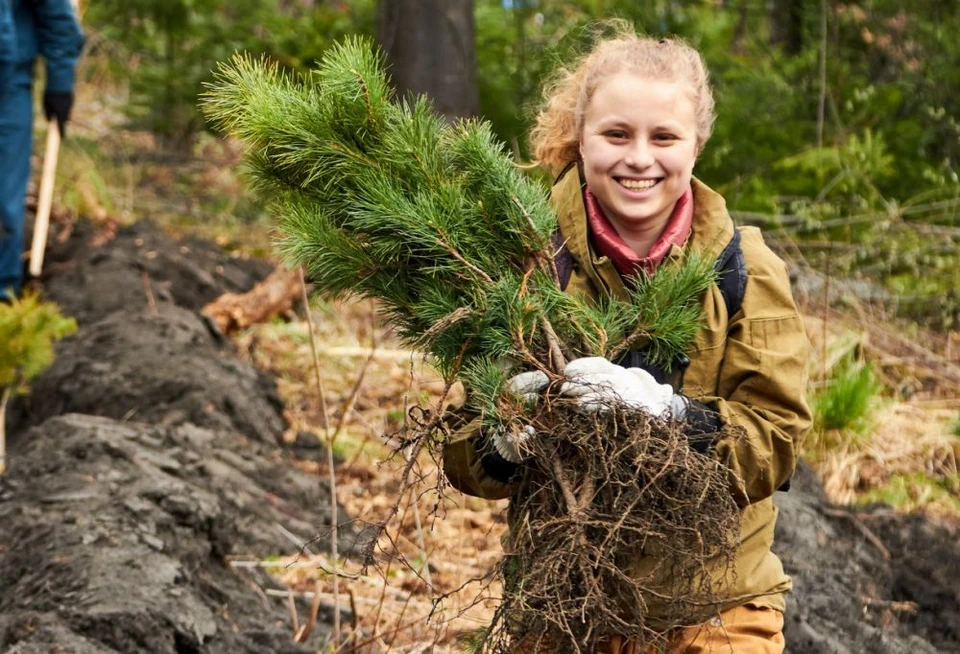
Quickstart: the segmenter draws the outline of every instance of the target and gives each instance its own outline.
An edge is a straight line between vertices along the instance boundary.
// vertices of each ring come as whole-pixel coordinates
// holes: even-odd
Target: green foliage
[[[9,389],[15,393],[26,393],[29,382],[47,368],[54,359],[53,342],[75,331],[76,324],[73,318],[63,317],[55,304],[40,301],[37,295],[27,294],[21,299],[12,298],[6,303],[0,303],[0,349],[0,389]]]
[[[902,511],[911,511],[938,506],[946,509],[953,515],[960,513],[960,480],[956,476],[936,478],[920,472],[916,473],[896,473],[887,481],[878,487],[870,490],[858,497],[858,502],[862,504],[883,503]]]
[[[816,426],[821,430],[841,430],[853,428],[865,417],[880,388],[873,375],[872,368],[869,363],[851,361],[841,366],[830,380],[826,388],[818,394],[813,401]]]
[[[951,429],[951,434],[955,436],[960,437],[960,414],[954,420]]]
[[[567,356],[606,355],[634,344],[650,344],[653,357],[665,365],[689,347],[700,323],[699,297],[713,279],[712,262],[694,255],[640,283],[630,302],[609,298],[596,307],[562,293],[554,277],[552,237],[558,226],[545,189],[522,174],[511,162],[486,122],[467,121],[448,126],[423,97],[394,103],[380,57],[363,40],[349,39],[330,50],[312,75],[297,75],[280,70],[275,64],[240,56],[222,68],[204,103],[209,119],[249,145],[248,163],[252,181],[280,219],[280,249],[292,265],[304,266],[315,285],[328,296],[354,295],[376,298],[405,343],[430,353],[441,373],[449,379],[459,375],[472,390],[476,410],[494,416],[507,370],[506,360],[525,367],[548,367],[551,360],[550,324]]]
[[[676,353],[671,341],[675,339],[688,343],[693,342],[700,325],[701,308],[699,300],[715,280],[714,261],[695,253],[687,258],[682,265],[669,265],[660,269],[656,275],[641,278],[635,290],[631,293],[633,306],[639,307],[639,316],[630,318],[633,325],[656,326],[649,334],[649,350],[651,358],[670,363]],[[664,338],[669,333],[670,339]]]
[[[321,2],[307,4],[277,0],[105,0],[91,3],[85,16],[86,28],[94,34],[93,42],[98,51],[111,55],[117,73],[130,81],[131,101],[128,109],[135,124],[157,133],[172,147],[185,148],[204,125],[197,108],[197,100],[203,84],[212,78],[212,62],[226,59],[238,50],[269,53],[291,66],[310,65],[334,39],[349,31],[372,29],[375,1],[369,0],[340,4]]]
[[[858,197],[864,206],[873,206],[883,199],[875,184],[890,178],[895,173],[893,157],[888,153],[884,138],[867,129],[862,136],[853,133],[843,145],[817,148],[780,160],[777,164],[779,168],[793,173],[798,177],[818,177],[823,187],[818,197],[822,200],[837,196],[845,198]]]

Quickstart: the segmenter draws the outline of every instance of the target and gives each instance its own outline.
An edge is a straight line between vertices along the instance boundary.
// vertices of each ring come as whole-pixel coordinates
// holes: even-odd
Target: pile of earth
[[[280,587],[264,573],[230,567],[227,555],[261,558],[288,552],[329,526],[329,496],[323,482],[295,470],[291,458],[322,453],[282,446],[283,411],[272,379],[235,358],[231,345],[199,314],[199,308],[225,291],[245,291],[267,274],[269,265],[230,257],[210,243],[190,239],[175,241],[147,222],[124,228],[101,244],[89,226],[79,222],[65,238],[52,237],[43,292],[79,321],[79,332],[58,344],[56,362],[10,410],[11,440],[9,471],[0,482],[0,650],[7,652],[303,652],[320,650],[329,631],[321,624],[305,646],[292,643],[290,618],[282,602],[267,596],[262,589]],[[787,650],[795,654],[960,652],[960,548],[957,525],[932,522],[920,515],[898,515],[880,506],[856,511],[828,505],[814,475],[802,465],[789,492],[776,494],[780,511],[776,548],[794,582],[786,623]],[[348,551],[357,537],[344,521],[342,550]]]
[[[788,596],[785,632],[789,652],[796,654],[928,654],[960,652],[960,564],[960,524],[956,521],[937,521],[920,514],[903,515],[883,506],[852,508],[836,507],[827,502],[819,481],[807,465],[801,463],[788,492],[775,494],[779,514],[774,546],[795,586]]]
[[[42,284],[44,294],[78,319],[79,331],[58,344],[56,361],[33,385],[31,396],[14,401],[9,411],[9,470],[0,483],[0,652],[170,652],[313,652],[323,648],[332,616],[321,609],[321,622],[302,646],[294,643],[287,604],[264,591],[284,588],[258,568],[236,569],[227,556],[259,559],[298,551],[297,545],[330,530],[329,493],[321,479],[297,471],[292,456],[323,456],[314,437],[312,450],[284,448],[282,406],[273,379],[237,359],[231,345],[202,318],[199,309],[225,291],[247,291],[271,270],[267,263],[231,257],[210,243],[189,239],[175,241],[149,222],[123,228],[104,243],[87,223],[79,223],[52,237]],[[354,536],[345,522],[342,548],[347,552]],[[327,539],[310,547],[322,550]]]

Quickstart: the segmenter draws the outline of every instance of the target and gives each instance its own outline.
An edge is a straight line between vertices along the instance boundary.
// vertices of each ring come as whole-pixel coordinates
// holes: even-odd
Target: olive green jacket
[[[747,437],[726,437],[716,442],[712,453],[730,469],[731,491],[742,511],[741,542],[732,571],[724,571],[727,602],[720,606],[721,611],[745,603],[785,610],[784,594],[792,585],[771,549],[777,512],[771,496],[794,472],[801,439],[812,422],[806,399],[808,339],[792,295],[784,262],[765,246],[758,228],[740,227],[741,244],[748,275],[742,305],[735,315],[729,317],[722,295],[716,284],[707,291],[703,300],[705,320],[697,336],[684,379],[684,394],[717,409],[723,424],[742,426]],[[582,179],[574,167],[554,187],[551,201],[558,213],[560,230],[576,263],[566,292],[594,298],[604,293],[626,298],[624,283],[609,258],[596,256],[589,244]],[[444,451],[444,469],[452,484],[464,493],[490,499],[510,497],[513,487],[486,474],[476,448],[477,420],[456,429]],[[697,180],[693,181],[694,214],[691,234],[685,248],[674,247],[668,257],[682,256],[688,248],[716,257],[730,241],[735,229],[722,197]],[[637,560],[637,574],[647,567],[643,560]]]

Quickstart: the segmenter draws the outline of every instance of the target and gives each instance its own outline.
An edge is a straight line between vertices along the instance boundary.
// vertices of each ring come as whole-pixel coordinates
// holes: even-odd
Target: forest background
[[[708,61],[717,100],[717,123],[694,173],[724,195],[737,222],[763,227],[766,241],[789,260],[815,346],[811,390],[819,421],[814,436],[805,444],[804,457],[818,465],[834,501],[887,501],[906,508],[935,504],[960,515],[960,479],[955,462],[960,448],[960,421],[953,382],[960,343],[960,176],[960,50],[954,43],[960,23],[959,0],[871,0],[855,3],[826,0],[357,0],[91,0],[80,4],[87,39],[75,113],[61,156],[56,204],[69,215],[122,224],[149,217],[172,231],[204,235],[236,253],[270,257],[271,218],[242,181],[239,145],[211,132],[197,106],[219,63],[240,51],[264,55],[292,70],[308,70],[334,42],[348,34],[370,35],[385,48],[398,89],[429,94],[447,117],[480,116],[488,119],[518,162],[529,162],[528,133],[550,74],[585,48],[595,21],[619,16],[651,36],[678,35],[697,47]],[[293,405],[308,404],[310,378],[295,353],[299,331],[268,327],[240,338],[274,355],[256,363],[277,373]],[[903,433],[888,403],[911,402],[908,423],[922,438],[889,440],[904,465],[877,453],[875,423]],[[401,389],[381,402],[385,423],[372,431],[387,434],[403,414]],[[331,402],[350,401],[353,370],[337,365],[330,374],[341,377]],[[871,329],[884,328],[903,340],[896,348],[868,347]],[[954,372],[919,372],[909,366],[933,352]],[[313,406],[293,417],[292,429],[314,429],[322,420]],[[854,319],[850,325],[829,316],[822,300]],[[366,310],[346,309],[344,326]],[[34,152],[42,152],[42,127]]]
[[[450,116],[480,115],[488,119],[519,160],[528,160],[527,136],[545,78],[582,49],[587,35],[583,27],[599,19],[622,16],[648,35],[680,35],[698,48],[707,60],[716,90],[718,116],[714,135],[697,164],[696,175],[723,194],[740,221],[787,232],[812,264],[878,281],[902,312],[940,328],[951,328],[960,318],[960,268],[957,264],[960,140],[960,52],[953,39],[960,25],[960,5],[954,0],[867,0],[859,3],[819,0],[659,0],[640,3],[629,0],[394,0],[390,2],[311,0],[102,0],[89,3],[84,16],[89,56],[100,64],[86,68],[129,81],[126,109],[133,125],[154,132],[168,152],[190,152],[207,129],[196,103],[217,64],[238,50],[262,53],[293,69],[309,69],[331,43],[345,34],[375,35],[389,53],[398,88],[431,93],[439,109]],[[255,205],[230,206],[250,222],[262,219]]]

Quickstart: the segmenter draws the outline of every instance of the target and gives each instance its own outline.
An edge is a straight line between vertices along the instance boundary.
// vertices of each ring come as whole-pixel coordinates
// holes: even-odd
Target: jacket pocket
[[[765,373],[775,372],[780,375],[804,371],[806,360],[797,354],[807,350],[807,338],[804,326],[798,314],[784,317],[754,320],[750,322],[748,330],[748,342],[755,352],[756,362],[760,370]],[[792,371],[784,370],[783,365],[794,367]]]

